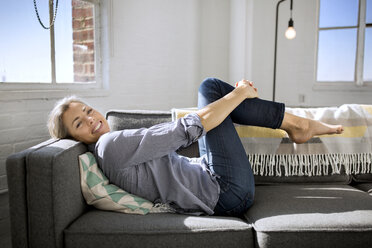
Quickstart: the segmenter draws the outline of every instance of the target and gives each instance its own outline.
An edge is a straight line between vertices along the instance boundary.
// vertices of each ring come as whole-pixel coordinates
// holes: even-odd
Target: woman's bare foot
[[[286,131],[293,142],[298,143],[298,144],[306,142],[314,136],[318,135],[331,134],[341,134],[344,130],[342,125],[332,125],[328,124],[318,121],[296,116],[288,113],[285,113],[282,125],[280,128]]]

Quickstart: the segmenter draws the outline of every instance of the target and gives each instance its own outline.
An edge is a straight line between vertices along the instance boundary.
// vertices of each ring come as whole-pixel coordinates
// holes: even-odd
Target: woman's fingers
[[[236,82],[235,87],[237,87],[241,84],[247,84],[252,87],[253,87],[253,88],[257,93],[257,89],[258,88],[254,87],[254,82],[247,80],[243,79],[238,82]]]
[[[248,80],[243,79],[241,80],[235,84],[235,87],[244,86],[244,85],[249,87],[245,87],[247,91],[247,98],[253,98],[258,97],[258,92],[257,88],[254,87],[254,83],[253,82]]]
[[[248,80],[243,79],[241,80],[237,82],[236,81],[235,87],[237,87],[241,84],[247,84],[252,87],[255,87],[253,85],[255,84],[253,82]]]

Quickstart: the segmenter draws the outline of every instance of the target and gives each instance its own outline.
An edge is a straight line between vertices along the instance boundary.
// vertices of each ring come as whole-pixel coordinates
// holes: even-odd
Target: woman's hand
[[[255,98],[259,97],[258,95],[257,88],[254,87],[253,82],[243,79],[242,80],[236,83],[235,86],[236,88],[240,88],[243,89],[245,94],[246,94],[246,98]]]
[[[246,80],[242,80],[236,83],[236,88],[232,91],[216,101],[211,103],[203,108],[198,110],[196,113],[199,115],[202,124],[204,128],[207,132],[222,123],[231,112],[240,104],[247,98],[254,98],[258,97],[257,89],[253,86],[253,82]]]

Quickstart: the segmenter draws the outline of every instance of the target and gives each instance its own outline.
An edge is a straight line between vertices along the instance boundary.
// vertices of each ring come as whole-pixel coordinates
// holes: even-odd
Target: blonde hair
[[[62,118],[63,114],[69,109],[69,105],[74,102],[78,102],[84,104],[85,104],[82,100],[75,96],[70,96],[62,99],[57,102],[54,107],[52,111],[50,112],[47,124],[48,129],[51,137],[54,138],[59,139],[66,138],[70,137],[67,128],[64,126]]]

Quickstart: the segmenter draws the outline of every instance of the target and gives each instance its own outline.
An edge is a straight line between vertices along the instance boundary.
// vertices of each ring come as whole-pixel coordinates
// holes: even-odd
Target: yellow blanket
[[[372,173],[372,105],[345,104],[339,107],[313,108],[286,108],[286,112],[304,117],[322,121],[331,124],[342,124],[345,130],[343,134],[335,135],[325,135],[314,137],[304,144],[296,144],[291,141],[285,131],[277,129],[275,130],[261,127],[236,125],[236,129],[240,137],[249,159],[253,170],[256,175],[275,176],[282,176],[283,170],[285,176],[297,175],[300,176],[314,176],[334,174],[339,174],[343,171],[348,174]],[[197,109],[192,108],[190,109],[172,109],[173,119],[177,119]]]

